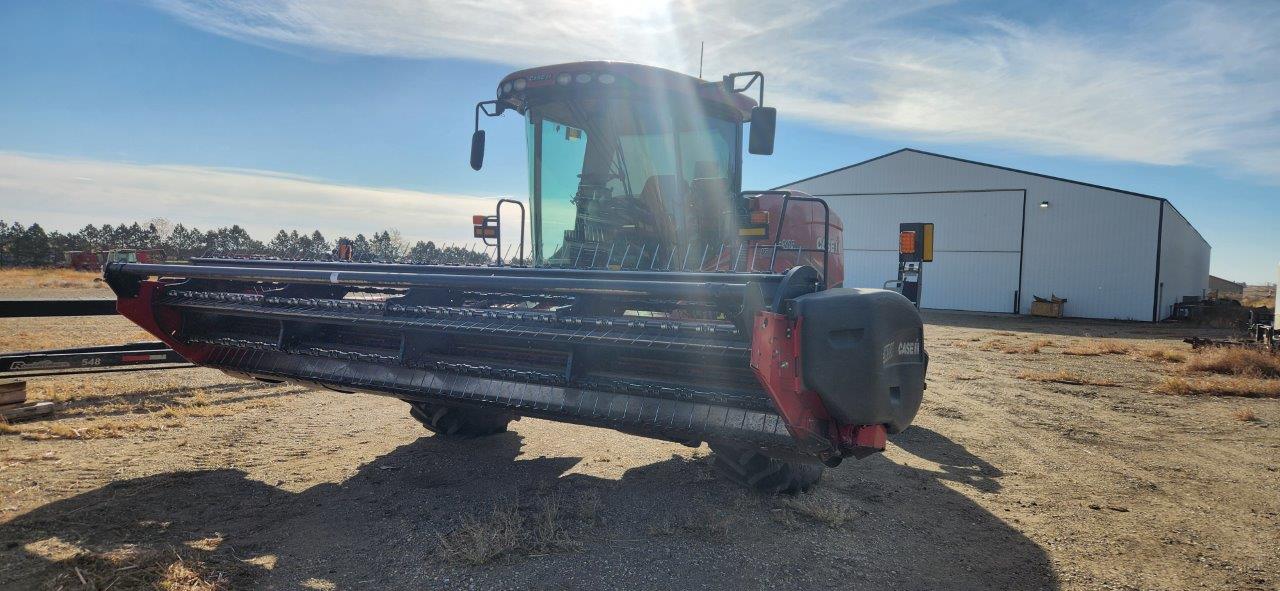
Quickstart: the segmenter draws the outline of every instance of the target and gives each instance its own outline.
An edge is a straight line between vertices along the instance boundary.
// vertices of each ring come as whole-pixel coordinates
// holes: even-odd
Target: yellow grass
[[[855,519],[859,516],[858,511],[844,503],[834,495],[824,495],[820,493],[811,493],[793,498],[786,499],[782,501],[783,506],[798,515],[809,520],[834,527],[842,525]]]
[[[162,551],[128,546],[103,552],[98,552],[53,538],[28,545],[27,550],[41,555],[64,569],[50,581],[47,589],[157,589],[171,591],[219,591],[232,588],[229,575],[206,562],[209,553],[189,550],[176,550]]]
[[[543,554],[577,550],[582,544],[570,537],[566,522],[567,513],[556,496],[549,496],[541,501],[535,512],[523,512],[517,502],[494,506],[489,514],[481,517],[464,516],[457,528],[439,537],[436,555],[443,560],[471,565],[481,565],[511,554]]]
[[[1201,349],[1187,361],[1185,368],[1189,371],[1199,371],[1227,375],[1263,378],[1280,378],[1280,356],[1257,350],[1231,347]]]
[[[97,272],[76,271],[71,269],[55,268],[2,268],[0,272],[0,289],[64,289],[87,288],[106,288],[105,283],[101,281],[101,274]]]
[[[133,392],[116,392],[120,395],[103,394],[101,390],[91,392],[88,397],[56,396],[62,404],[55,412],[55,419],[11,424],[0,422],[0,434],[19,435],[25,439],[40,440],[77,440],[123,438],[133,434],[165,430],[186,426],[188,419],[228,416],[241,412],[277,404],[274,398],[258,397],[218,402],[204,390],[197,390],[184,396],[170,397],[164,389]],[[36,399],[48,400],[51,395],[36,388]],[[68,390],[57,388],[56,393],[65,394]],[[119,417],[102,415],[124,415]]]
[[[1274,295],[1269,296],[1256,296],[1246,297],[1241,299],[1241,305],[1248,308],[1260,308],[1274,309],[1276,299]]]
[[[1199,395],[1248,397],[1255,398],[1280,398],[1280,380],[1271,380],[1234,376],[1199,379],[1189,379],[1178,377],[1168,378],[1155,388],[1157,392],[1174,395],[1193,396]]]
[[[1240,408],[1232,413],[1232,418],[1241,422],[1255,422],[1259,420],[1259,418],[1253,410],[1249,408]]]
[[[1133,348],[1129,345],[1118,341],[1105,339],[1098,339],[1089,341],[1077,341],[1061,352],[1066,355],[1083,356],[1097,356],[1111,354],[1124,354],[1129,353]]]
[[[1146,349],[1139,352],[1140,356],[1151,360],[1172,363],[1181,363],[1187,360],[1187,352],[1175,349],[1162,348],[1160,349]]]
[[[1048,382],[1081,385],[1110,386],[1117,386],[1117,383],[1107,380],[1096,379],[1090,378],[1069,372],[1065,370],[1060,370],[1055,372],[1033,372],[1025,371],[1020,373],[1018,377],[1025,380],[1043,382]]]
[[[1054,346],[1053,341],[1048,339],[1039,339],[1025,344],[1019,343],[1011,344],[1001,349],[1002,352],[1008,354],[1039,354],[1043,348],[1047,347]]]

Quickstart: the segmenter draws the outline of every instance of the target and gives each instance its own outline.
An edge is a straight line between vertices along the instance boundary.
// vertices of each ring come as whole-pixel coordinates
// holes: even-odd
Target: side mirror
[[[474,170],[479,171],[482,167],[484,158],[485,144],[485,130],[475,130],[472,136],[470,158],[470,165]],[[753,137],[752,144],[754,147],[754,123],[753,126]]]
[[[756,106],[752,109],[750,122],[749,153],[759,155],[771,155],[774,150],[774,144],[776,125],[776,108]]]

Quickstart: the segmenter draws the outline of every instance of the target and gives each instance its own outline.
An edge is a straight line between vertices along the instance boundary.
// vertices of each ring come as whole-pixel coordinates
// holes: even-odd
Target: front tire
[[[768,494],[787,494],[792,495],[807,491],[819,481],[824,470],[823,465],[777,459],[766,455],[754,448],[722,443],[710,443],[713,453],[711,463],[722,475],[739,485],[752,490]]]
[[[451,440],[464,440],[488,436],[506,432],[509,424],[515,417],[509,413],[468,408],[463,408],[417,402],[410,402],[410,415],[438,437]]]

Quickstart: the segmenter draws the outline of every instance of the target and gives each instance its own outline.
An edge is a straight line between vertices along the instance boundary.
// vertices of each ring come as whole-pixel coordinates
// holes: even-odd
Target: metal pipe
[[[106,275],[155,276],[202,279],[359,286],[428,287],[532,293],[595,294],[701,300],[743,297],[746,284],[717,281],[671,281],[669,277],[650,280],[626,277],[638,272],[615,272],[610,279],[573,277],[533,276],[506,272],[508,268],[490,268],[490,275],[432,273],[397,273],[362,271],[228,267],[127,263],[109,263]]]
[[[781,274],[771,273],[722,273],[695,271],[616,271],[608,269],[537,267],[508,267],[406,264],[400,263],[368,263],[333,261],[291,261],[256,259],[192,258],[191,265],[203,267],[212,266],[245,268],[308,269],[331,271],[376,272],[429,274],[527,276],[579,278],[616,278],[624,280],[645,280],[679,282],[697,282],[706,281],[723,283],[772,282],[781,281]]]

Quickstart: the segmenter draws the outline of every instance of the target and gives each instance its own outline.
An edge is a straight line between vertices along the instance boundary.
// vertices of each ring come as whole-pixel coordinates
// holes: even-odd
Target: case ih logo
[[[893,361],[895,357],[918,357],[921,349],[921,344],[917,341],[897,341],[884,344],[882,355],[882,365],[888,365]]]
[[[826,250],[830,253],[839,254],[840,251],[839,236],[837,236],[832,239],[830,244],[827,244],[825,237],[818,237],[816,240],[816,248],[820,250]]]

